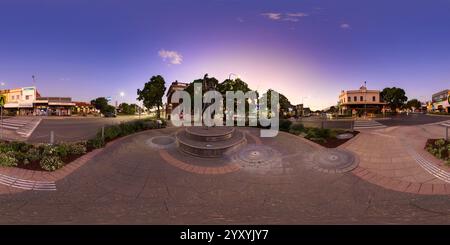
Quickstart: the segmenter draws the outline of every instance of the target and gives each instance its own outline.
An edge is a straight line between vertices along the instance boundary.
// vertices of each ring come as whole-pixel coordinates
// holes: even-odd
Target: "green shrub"
[[[69,145],[69,154],[72,155],[80,155],[85,154],[87,150],[85,144],[83,143],[74,143]]]
[[[135,130],[136,131],[141,131],[147,129],[145,122],[146,121],[140,120],[136,120],[138,121],[134,121],[133,123]]]
[[[105,141],[100,137],[96,137],[87,141],[87,147],[91,148],[92,149],[97,149],[101,148],[105,145]]]
[[[62,167],[64,164],[60,157],[58,156],[45,156],[41,159],[40,164],[41,168],[48,171],[54,171]]]
[[[447,162],[450,161],[450,142],[446,141],[443,139],[431,139],[427,141],[425,148],[430,153],[438,158]]]
[[[24,152],[28,151],[28,149],[32,148],[32,145],[28,144],[24,142],[13,141],[8,143],[9,146],[12,151],[19,151]]]
[[[63,158],[67,157],[70,153],[70,147],[72,147],[68,144],[62,143],[63,144],[56,145],[55,148],[56,154],[62,158]]]
[[[313,128],[309,128],[307,132],[306,138],[310,139],[317,138],[327,139],[330,138],[331,133],[330,129]]]
[[[119,135],[121,136],[125,136],[134,133],[136,131],[135,127],[135,123],[133,122],[131,123],[120,123],[119,126],[120,131]]]
[[[58,154],[56,147],[56,146],[48,144],[44,144],[39,146],[39,149],[43,157],[44,156],[53,156]]]
[[[15,159],[14,154],[13,152],[9,152],[5,153],[1,152],[3,153],[0,153],[0,166],[4,167],[8,167],[17,166],[18,162],[16,158]]]
[[[279,128],[281,131],[288,132],[292,123],[292,121],[285,119],[281,119],[279,122]]]
[[[30,148],[26,153],[26,159],[30,161],[39,161],[41,157],[41,153],[40,153],[39,149],[32,147],[34,148]]]
[[[292,124],[290,127],[289,132],[293,134],[298,135],[305,131],[305,128],[303,124],[297,123],[296,124]]]
[[[439,139],[435,141],[434,145],[440,147],[440,146],[444,146],[446,142],[445,141],[444,139]]]
[[[114,139],[118,137],[121,133],[121,129],[120,126],[114,125],[112,126],[105,127],[104,132],[104,137],[105,141],[109,141]]]
[[[26,152],[16,151],[12,151],[11,153],[14,157],[19,163],[21,162],[28,161]]]

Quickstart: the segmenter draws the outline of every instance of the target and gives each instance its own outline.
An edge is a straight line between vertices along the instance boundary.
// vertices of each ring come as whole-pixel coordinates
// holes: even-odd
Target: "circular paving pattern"
[[[153,148],[158,149],[167,149],[173,147],[175,144],[175,138],[170,136],[154,136],[146,141],[146,144]]]
[[[358,162],[354,155],[350,152],[345,150],[339,149],[325,149],[314,153],[313,158],[313,162],[316,166],[314,168],[320,171],[328,173],[340,173],[347,172],[352,170],[358,166]]]
[[[243,169],[248,170],[256,170],[259,172],[264,172],[272,171],[280,167],[281,161],[281,154],[277,151],[269,146],[256,144],[250,144],[245,146],[233,155],[231,157],[233,162],[239,164]]]

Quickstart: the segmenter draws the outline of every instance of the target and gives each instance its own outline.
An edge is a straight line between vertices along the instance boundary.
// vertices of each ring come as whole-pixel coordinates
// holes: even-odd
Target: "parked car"
[[[115,113],[111,112],[106,112],[104,115],[104,117],[116,117],[117,115]]]

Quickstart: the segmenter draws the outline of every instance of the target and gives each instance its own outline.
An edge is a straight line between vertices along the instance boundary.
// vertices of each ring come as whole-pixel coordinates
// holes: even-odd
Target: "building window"
[[[354,102],[357,102],[357,96],[354,96]]]
[[[29,97],[31,96],[27,95],[26,96],[26,100],[29,100]]]
[[[363,101],[363,96],[360,96],[360,101]]]
[[[16,95],[16,99],[19,100],[20,96],[21,95]]]
[[[374,95],[372,98],[373,103],[374,102],[376,101],[376,97]]]
[[[349,95],[348,100],[348,102],[351,102],[351,97]]]
[[[11,100],[14,100],[15,97],[13,96],[11,96]]]

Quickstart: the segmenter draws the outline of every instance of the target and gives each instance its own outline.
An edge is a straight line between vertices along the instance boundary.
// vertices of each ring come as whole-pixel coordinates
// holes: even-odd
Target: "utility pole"
[[[0,116],[1,125],[0,140],[4,139],[3,138],[3,126],[4,128],[3,119],[3,108],[6,102],[6,97],[4,95],[0,94],[0,108],[1,106],[0,111],[1,109]],[[1,85],[2,87],[5,86],[5,83],[2,82]]]
[[[365,106],[365,118],[367,118],[367,83],[368,82],[364,81],[365,95],[365,100],[364,98]]]

